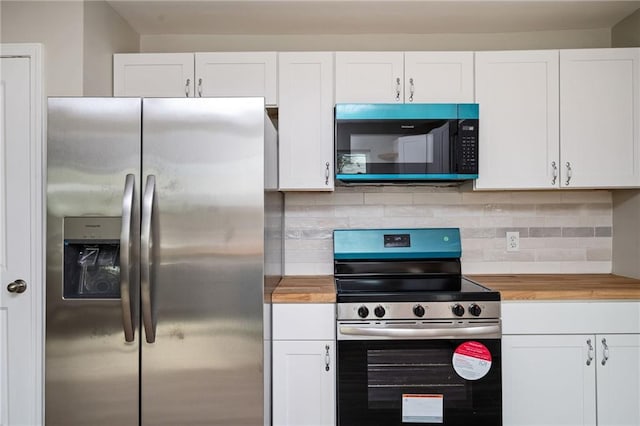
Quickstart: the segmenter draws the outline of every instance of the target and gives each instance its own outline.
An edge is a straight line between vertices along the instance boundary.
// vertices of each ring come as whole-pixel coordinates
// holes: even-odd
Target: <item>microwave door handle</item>
[[[155,330],[153,320],[151,301],[151,288],[152,284],[151,280],[152,232],[152,224],[156,182],[154,174],[147,177],[142,203],[141,234],[141,298],[142,316],[147,343],[155,343]]]
[[[498,325],[461,327],[437,328],[395,328],[373,327],[366,327],[348,326],[340,325],[339,332],[344,335],[379,337],[402,338],[455,338],[496,334],[501,333],[501,327]]]
[[[131,282],[131,265],[132,245],[132,237],[134,213],[135,187],[135,176],[132,174],[128,174],[125,179],[125,184],[123,196],[120,243],[120,295],[122,311],[122,317],[124,334],[126,342],[134,342],[134,330],[133,317],[131,309],[131,296],[130,292]]]

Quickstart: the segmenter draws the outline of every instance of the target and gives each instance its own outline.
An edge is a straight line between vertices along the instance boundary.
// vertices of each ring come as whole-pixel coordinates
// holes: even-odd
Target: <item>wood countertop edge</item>
[[[322,276],[284,276],[272,294],[272,303],[336,303],[336,294],[333,276],[327,275]]]
[[[640,301],[640,280],[609,274],[472,274],[469,278],[485,286],[500,292],[502,301],[636,301]],[[286,276],[282,278],[272,295],[272,303],[336,303],[336,295],[333,276],[327,275],[319,276]]]

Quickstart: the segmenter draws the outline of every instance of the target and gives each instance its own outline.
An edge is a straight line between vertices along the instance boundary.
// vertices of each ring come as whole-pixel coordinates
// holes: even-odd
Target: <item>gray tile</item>
[[[562,237],[594,237],[594,227],[562,227]]]
[[[602,227],[595,227],[595,237],[611,237],[612,235],[612,227],[608,226],[604,226]]]
[[[519,236],[522,238],[526,238],[529,237],[529,228],[525,227],[503,227],[499,228],[496,228],[496,237],[499,238],[505,238],[506,236],[506,232],[519,232]]]
[[[529,230],[529,236],[533,238],[541,238],[558,237],[562,236],[560,227],[530,227]]]

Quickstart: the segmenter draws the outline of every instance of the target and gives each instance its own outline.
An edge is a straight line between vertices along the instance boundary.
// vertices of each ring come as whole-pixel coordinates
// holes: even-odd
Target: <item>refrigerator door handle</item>
[[[126,342],[134,342],[134,330],[133,317],[131,309],[131,297],[130,292],[132,239],[131,239],[133,227],[135,190],[135,176],[132,174],[128,174],[125,179],[125,184],[122,205],[122,216],[120,242],[120,263],[121,267],[120,280],[120,295],[122,311],[123,328]]]
[[[151,280],[152,234],[152,223],[153,209],[155,202],[155,176],[150,174],[147,178],[142,203],[141,234],[141,298],[142,316],[147,343],[155,343],[155,329],[153,319],[151,301],[151,288],[152,284]]]

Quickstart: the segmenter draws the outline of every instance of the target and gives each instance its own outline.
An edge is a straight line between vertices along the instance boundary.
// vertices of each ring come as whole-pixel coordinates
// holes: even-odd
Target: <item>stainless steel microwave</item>
[[[478,178],[478,148],[479,104],[337,104],[335,108],[335,172],[337,181],[345,183],[425,182],[436,181],[463,181]]]

